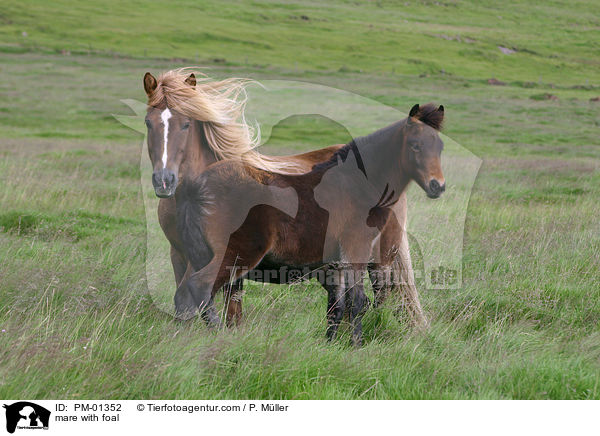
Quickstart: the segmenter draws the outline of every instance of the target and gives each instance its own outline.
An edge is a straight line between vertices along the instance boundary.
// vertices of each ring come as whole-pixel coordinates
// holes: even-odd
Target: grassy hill
[[[12,2],[2,1],[0,13],[0,398],[26,398],[595,398],[600,398],[600,229],[598,200],[600,193],[600,104],[589,100],[599,96],[598,4],[591,2],[508,3],[463,1],[294,3],[260,2]],[[111,114],[130,114],[120,98],[145,99],[140,80],[146,70],[154,72],[192,64],[207,66],[210,75],[307,80],[352,91],[406,112],[415,102],[438,101],[447,109],[446,134],[484,159],[469,205],[465,234],[462,290],[448,291],[419,290],[432,327],[425,334],[412,331],[391,303],[365,315],[365,347],[352,350],[346,328],[337,342],[328,345],[324,339],[325,292],[315,285],[265,288],[251,283],[245,298],[245,323],[238,329],[209,333],[200,321],[182,325],[155,308],[146,288],[146,230],[139,171],[142,136],[118,123]],[[298,117],[279,124],[267,144],[269,152],[280,153],[310,149],[340,140],[336,127],[317,117]],[[502,87],[487,84],[491,77],[507,83]]]
[[[533,5],[528,2],[511,0],[507,2],[450,0],[445,2],[423,1],[395,2],[391,1],[285,2],[202,1],[180,0],[170,2],[169,7],[157,2],[61,2],[30,1],[4,4],[0,33],[4,51],[34,50],[67,51],[74,53],[102,53],[138,57],[179,58],[202,64],[213,62],[231,65],[322,71],[357,71],[382,74],[446,74],[473,79],[497,78],[509,81],[540,82],[564,85],[599,85],[597,75],[600,44],[596,34],[600,25],[597,3],[584,1],[554,1]],[[499,46],[516,52],[504,55]]]

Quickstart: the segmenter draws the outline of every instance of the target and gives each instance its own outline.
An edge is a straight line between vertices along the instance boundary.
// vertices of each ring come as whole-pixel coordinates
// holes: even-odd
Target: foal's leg
[[[427,328],[428,322],[421,305],[418,292],[415,284],[414,275],[410,254],[407,234],[404,230],[401,238],[400,245],[396,258],[398,267],[396,272],[400,275],[394,281],[399,281],[399,285],[394,285],[399,287],[402,304],[406,309],[413,326],[420,328]]]
[[[339,325],[343,317],[346,305],[345,304],[345,293],[343,280],[343,276],[338,270],[330,269],[325,271],[325,276],[320,280],[322,286],[328,291],[327,320],[327,327],[326,336],[329,341],[333,340],[336,336]]]
[[[399,248],[403,230],[393,212],[389,217],[383,229],[379,240],[375,245],[373,254],[375,262],[368,265],[368,270],[372,285],[375,299],[374,305],[378,306],[383,303],[393,287],[393,275],[394,265]]]
[[[351,268],[347,268],[344,272],[346,277],[345,279],[347,298],[349,298],[350,314],[350,320],[352,327],[352,340],[354,346],[362,346],[362,318],[366,308],[367,299],[364,290],[363,280],[365,273],[365,267],[357,265]]]
[[[392,269],[391,265],[382,264],[381,262],[376,264],[369,264],[368,269],[369,277],[372,285],[374,296],[374,307],[381,305],[389,294],[392,287]]]
[[[375,296],[375,306],[382,303],[389,294],[399,295],[401,306],[406,308],[411,322],[414,326],[422,328],[428,324],[420,303],[418,292],[415,285],[414,274],[409,250],[408,235],[406,231],[407,211],[406,194],[403,194],[393,209],[394,213],[390,217],[382,233],[377,249],[379,256],[377,263],[369,266],[369,271]]]

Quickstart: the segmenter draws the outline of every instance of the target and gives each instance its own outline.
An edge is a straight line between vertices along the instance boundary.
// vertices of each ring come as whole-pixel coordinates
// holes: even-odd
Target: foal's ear
[[[411,118],[417,115],[420,110],[420,108],[419,104],[415,104],[411,109],[409,113],[409,118]]]
[[[197,82],[196,83],[196,79],[194,73],[192,73],[185,79],[185,83],[189,84],[190,86],[195,87]]]
[[[157,82],[155,78],[153,77],[151,73],[147,72],[146,73],[143,80],[144,84],[144,89],[147,95],[149,96],[153,93],[157,86]]]

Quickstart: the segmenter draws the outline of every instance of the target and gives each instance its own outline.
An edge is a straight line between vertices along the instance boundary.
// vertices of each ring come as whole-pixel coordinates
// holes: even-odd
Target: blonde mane
[[[209,146],[219,160],[232,159],[241,160],[245,163],[258,168],[270,171],[282,171],[290,165],[261,154],[254,149],[260,144],[260,131],[258,126],[254,127],[248,124],[245,119],[245,106],[247,101],[246,86],[252,80],[232,78],[216,81],[197,71],[193,71],[189,68],[182,68],[165,72],[158,77],[156,88],[148,100],[148,106],[158,106],[165,101],[168,107],[186,116],[203,122],[203,129]],[[191,73],[195,74],[197,83],[194,88],[184,81]]]

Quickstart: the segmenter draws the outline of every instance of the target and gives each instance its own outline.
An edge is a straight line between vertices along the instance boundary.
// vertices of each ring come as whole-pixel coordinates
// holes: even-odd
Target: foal
[[[177,315],[184,319],[192,317],[198,309],[210,326],[220,323],[213,304],[215,292],[232,279],[236,279],[262,262],[320,269],[326,273],[319,279],[328,293],[328,319],[327,338],[334,338],[347,305],[353,329],[353,343],[360,344],[362,340],[362,316],[366,303],[362,282],[372,252],[391,213],[391,207],[397,202],[412,179],[432,198],[438,198],[446,188],[440,160],[443,144],[438,134],[444,115],[443,107],[414,105],[407,118],[365,137],[357,138],[336,152],[328,162],[316,166],[309,173],[301,175],[281,174],[257,168],[239,161],[227,160],[210,165],[197,179],[182,182],[176,193],[178,231],[187,257],[196,272],[184,279],[177,289],[175,301]]]

